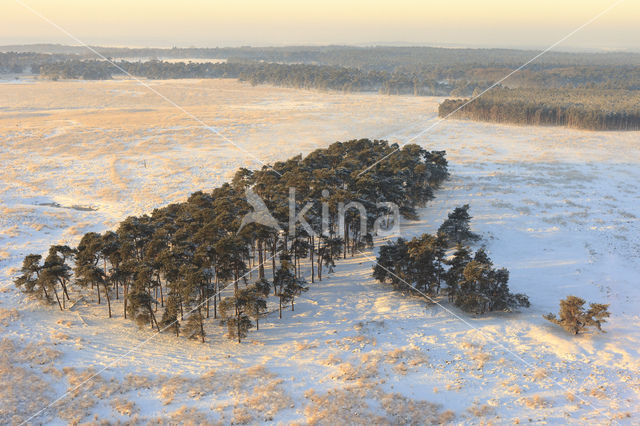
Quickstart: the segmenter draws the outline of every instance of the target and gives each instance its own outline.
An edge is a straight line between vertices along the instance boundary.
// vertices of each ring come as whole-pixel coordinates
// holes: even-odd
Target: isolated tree
[[[542,316],[546,319],[561,326],[566,330],[576,335],[588,327],[596,327],[599,331],[604,332],[601,327],[602,325],[610,315],[608,311],[608,304],[599,304],[591,303],[588,310],[585,310],[584,306],[586,302],[584,299],[574,296],[568,296],[560,302],[560,309],[558,317],[552,313]]]

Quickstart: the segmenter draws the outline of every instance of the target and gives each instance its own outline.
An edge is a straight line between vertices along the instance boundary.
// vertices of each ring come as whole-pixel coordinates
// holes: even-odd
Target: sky
[[[46,43],[79,44],[46,20],[63,28],[84,43],[96,45],[150,47],[206,47],[252,45],[348,44],[359,45],[388,44],[418,44],[435,46],[540,48],[551,45],[613,4],[617,0],[385,0],[232,0],[0,0],[0,44]],[[640,0],[624,0],[613,9],[563,43],[559,48],[570,49],[640,50]]]

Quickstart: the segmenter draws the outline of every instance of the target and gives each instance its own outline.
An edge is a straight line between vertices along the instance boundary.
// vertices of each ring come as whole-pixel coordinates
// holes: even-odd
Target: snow
[[[148,81],[153,87],[242,147],[228,144],[132,80],[96,82],[40,82],[25,84],[0,84],[0,183],[0,325],[2,393],[0,423],[21,422],[95,373],[99,374],[33,421],[53,424],[97,419],[143,422],[161,417],[167,422],[260,422],[381,423],[385,419],[464,423],[638,423],[640,400],[640,319],[638,201],[640,142],[637,133],[600,133],[554,128],[514,127],[464,121],[445,121],[414,141],[429,149],[446,149],[452,176],[416,222],[402,224],[404,238],[435,230],[454,206],[470,203],[474,231],[480,233],[494,264],[510,269],[512,291],[528,293],[533,307],[518,313],[499,313],[476,317],[464,314],[445,302],[438,306],[393,292],[372,280],[372,251],[338,263],[336,271],[296,301],[295,312],[273,313],[240,345],[224,337],[224,328],[210,320],[206,344],[140,329],[122,317],[120,300],[113,303],[114,319],[106,319],[106,305],[96,305],[91,294],[65,313],[27,299],[14,288],[11,279],[25,254],[44,252],[52,243],[76,244],[84,232],[111,229],[124,217],[187,198],[188,193],[221,185],[239,167],[261,167],[246,151],[267,163],[323,147],[334,141],[365,137],[404,141],[436,122],[437,98],[328,93],[248,85],[228,80]],[[612,318],[604,327],[607,333],[573,337],[541,317],[557,310],[559,300],[570,294],[611,305]]]

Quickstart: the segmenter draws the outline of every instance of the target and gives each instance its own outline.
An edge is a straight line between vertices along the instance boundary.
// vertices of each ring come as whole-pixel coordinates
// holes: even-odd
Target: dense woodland
[[[441,96],[468,97],[489,87],[533,57],[538,52],[504,49],[454,49],[423,47],[361,47],[331,46],[317,47],[211,48],[136,49],[95,47],[96,51],[117,63],[117,67],[107,61],[95,60],[95,53],[81,47],[50,45],[5,46],[0,54],[0,72],[9,73],[32,72],[48,79],[110,79],[127,73],[140,78],[155,79],[200,78],[234,78],[254,84],[268,84],[286,87],[353,92],[374,92],[393,95]],[[458,113],[457,117],[486,121],[534,125],[555,125],[597,130],[638,130],[638,102],[640,95],[640,53],[582,53],[548,52],[501,83],[495,95],[482,94],[483,102],[473,102]],[[440,107],[441,117],[446,116],[462,104],[460,100],[450,99]],[[192,61],[178,62],[161,60],[190,57]],[[223,63],[210,63],[206,59],[220,59]]]
[[[480,68],[503,67],[514,68],[523,64],[540,52],[531,50],[501,49],[448,48],[419,46],[377,46],[365,47],[332,45],[327,46],[239,47],[217,48],[121,48],[93,46],[94,50],[105,57],[114,58],[180,59],[184,58],[205,59],[228,59],[279,63],[294,63],[336,65],[368,70],[379,70],[393,71],[399,68],[413,69],[428,67],[442,67],[464,65]],[[640,54],[623,52],[590,53],[586,52],[577,53],[549,51],[536,60],[528,69],[542,69],[581,66],[640,66]],[[47,44],[0,46],[0,52],[10,52],[66,55],[70,58],[85,59],[95,59],[96,55],[84,46],[71,46]]]
[[[391,70],[348,67],[340,65],[290,64],[233,60],[221,63],[148,61],[117,61],[117,67],[105,61],[75,59],[57,62],[50,61],[31,68],[47,79],[107,79],[126,73],[139,77],[154,79],[198,78],[236,78],[256,84],[271,84],[280,86],[349,91],[379,91],[386,94],[440,95],[460,95],[471,94],[476,88],[485,88],[510,73],[513,69],[504,66],[480,67],[475,64],[461,64],[437,67],[428,66],[407,68],[398,67]],[[534,88],[538,89],[559,88],[611,89],[640,90],[640,68],[633,66],[573,66],[558,68],[525,69],[515,74],[502,84],[512,88]]]
[[[568,89],[556,90],[509,89],[502,88],[492,90],[473,100],[467,99],[448,99],[439,105],[439,117],[463,118],[483,121],[524,125],[536,125],[559,126],[592,130],[640,130],[640,91]]]
[[[308,288],[307,279],[314,283],[333,269],[337,260],[357,253],[373,243],[373,225],[376,220],[390,216],[389,207],[379,203],[394,202],[403,218],[416,218],[416,208],[424,205],[434,197],[434,191],[448,176],[445,152],[427,151],[416,145],[399,146],[385,142],[364,139],[332,144],[329,148],[316,150],[305,157],[298,156],[259,170],[240,169],[231,181],[210,192],[195,192],[184,202],[156,209],[151,214],[124,219],[114,231],[86,233],[75,248],[57,245],[51,246],[47,255],[33,254],[27,255],[15,284],[25,292],[66,309],[77,295],[83,294],[105,306],[105,315],[113,316],[112,299],[123,299],[122,315],[141,324],[193,338],[205,339],[205,321],[220,317],[228,328],[229,336],[240,340],[265,313],[267,296],[272,293],[277,300],[281,317],[284,306],[294,307],[294,299]],[[261,197],[280,225],[281,230],[254,223],[241,227],[243,216],[252,211],[244,198],[248,188]],[[291,230],[288,226],[290,188],[295,188],[296,212],[311,203],[305,214],[309,229],[299,222]],[[366,234],[362,229],[357,209],[347,209],[341,224],[342,203],[357,201],[366,208]],[[373,159],[384,157],[397,150],[389,158],[363,173]]]
[[[454,85],[446,81],[437,81],[427,74],[400,72],[366,71],[338,66],[266,63],[262,62],[233,62],[211,63],[180,62],[174,63],[159,61],[136,62],[118,61],[116,66],[105,61],[91,61],[72,60],[64,62],[41,64],[36,70],[42,77],[54,80],[63,79],[110,79],[117,75],[129,74],[137,77],[151,79],[208,78],[232,78],[251,83],[252,85],[265,84],[306,89],[333,90],[349,92],[366,92],[377,91],[385,94],[446,95],[457,89],[463,93],[471,92],[477,87],[485,87],[462,80]]]

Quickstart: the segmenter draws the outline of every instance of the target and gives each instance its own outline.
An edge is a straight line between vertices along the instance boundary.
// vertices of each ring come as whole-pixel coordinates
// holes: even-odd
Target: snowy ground
[[[434,230],[454,206],[470,202],[475,225],[496,265],[510,268],[512,290],[529,294],[533,306],[521,313],[468,317],[447,304],[427,307],[423,301],[400,296],[372,281],[370,254],[340,262],[334,274],[311,288],[281,320],[272,314],[240,345],[226,339],[220,326],[210,323],[206,345],[140,330],[122,318],[120,302],[114,303],[115,319],[106,319],[106,306],[81,303],[65,313],[27,299],[14,289],[11,279],[25,254],[45,251],[51,243],[76,244],[83,232],[109,229],[129,214],[139,214],[224,182],[239,167],[260,167],[249,154],[225,142],[134,81],[118,80],[102,82],[58,82],[0,83],[0,368],[0,423],[21,422],[94,374],[98,375],[31,421],[60,423],[101,421],[191,423],[315,422],[326,423],[512,423],[519,422],[629,424],[640,422],[640,318],[638,205],[640,169],[640,139],[637,133],[596,133],[563,129],[510,127],[460,121],[444,122],[415,141],[430,149],[447,149],[452,177],[418,221],[402,227],[404,237]],[[438,99],[364,94],[348,95],[251,86],[228,80],[150,81],[153,87],[263,161],[272,162],[341,140],[365,137],[404,140],[435,122]],[[557,309],[558,301],[570,293],[611,305],[612,317],[604,333],[573,337],[544,320],[540,315]]]

